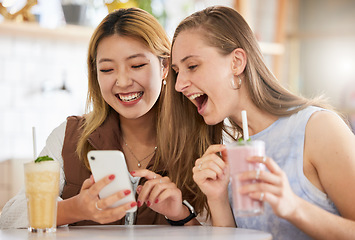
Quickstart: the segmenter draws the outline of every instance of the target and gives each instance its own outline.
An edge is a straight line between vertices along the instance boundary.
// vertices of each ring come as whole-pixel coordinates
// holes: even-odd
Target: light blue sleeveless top
[[[251,140],[264,140],[266,148],[266,155],[271,158],[281,167],[288,177],[289,182],[292,189],[295,194],[309,202],[333,214],[340,215],[333,203],[327,196],[327,195],[318,189],[304,176],[303,169],[303,157],[305,130],[307,123],[313,112],[325,110],[317,107],[308,107],[289,117],[284,117],[280,118],[263,131],[251,136]],[[272,208],[266,202],[264,214],[254,217],[236,217],[235,220],[239,228],[247,228],[260,230],[268,232],[272,234],[274,239],[290,239],[294,240],[301,239],[311,239],[299,229],[287,221],[276,216],[273,212]],[[232,206],[231,193],[229,199]]]

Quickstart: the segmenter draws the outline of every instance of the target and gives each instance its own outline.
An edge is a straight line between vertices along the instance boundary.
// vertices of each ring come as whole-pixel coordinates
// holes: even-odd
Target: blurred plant
[[[136,1],[134,0],[104,0],[104,2],[108,9],[109,13],[110,13],[116,10],[117,9],[123,8],[138,7],[138,5]]]
[[[31,8],[35,5],[37,5],[37,0],[17,1],[19,2],[13,1],[7,1],[3,0],[5,1],[0,2],[0,14],[4,16],[5,19],[19,21],[35,21],[35,17],[31,12]]]
[[[137,7],[142,9],[148,12],[158,19],[160,23],[164,26],[165,21],[167,16],[164,7],[163,0],[110,0],[104,0],[104,3],[107,7],[109,12],[113,12],[114,10],[122,8]]]

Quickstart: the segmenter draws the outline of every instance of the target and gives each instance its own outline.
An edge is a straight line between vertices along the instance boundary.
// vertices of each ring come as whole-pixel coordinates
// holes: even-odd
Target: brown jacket
[[[81,127],[86,118],[78,116],[72,116],[67,118],[67,123],[64,142],[63,144],[62,155],[64,163],[65,183],[61,198],[67,199],[79,194],[83,181],[90,177],[91,173],[85,166],[76,153],[76,149],[79,137],[81,133]],[[91,134],[88,140],[92,148],[96,150],[122,150],[122,147],[120,143],[120,139],[119,118],[117,113],[112,110],[105,122]],[[168,224],[164,216],[153,211],[144,204],[143,206],[139,207],[136,215],[136,219],[135,223],[138,225]],[[91,221],[81,221],[70,225],[96,225],[100,223]],[[124,225],[126,219],[124,218],[109,224]],[[147,168],[150,170],[154,162],[155,157],[154,155]],[[161,168],[160,174],[164,171]]]

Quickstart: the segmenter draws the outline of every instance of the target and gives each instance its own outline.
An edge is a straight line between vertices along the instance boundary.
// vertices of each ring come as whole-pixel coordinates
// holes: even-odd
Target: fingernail
[[[141,200],[140,202],[138,199],[137,203],[138,207],[142,206]]]
[[[93,177],[93,175],[91,175],[90,178],[93,184],[94,182],[95,184],[95,181]]]
[[[140,186],[138,186],[136,190],[138,194],[139,194],[142,188],[141,184]]]
[[[130,174],[133,176],[135,173],[135,171],[131,171]]]
[[[115,174],[114,176],[113,174],[109,176],[109,180],[111,180],[111,181],[115,179]]]
[[[157,199],[153,202],[156,203],[160,202],[159,201],[159,199]]]
[[[150,201],[147,201],[146,205],[149,207],[150,205],[151,207],[151,205]]]
[[[132,192],[129,190],[125,190],[124,193],[126,196],[130,194]]]
[[[132,202],[131,205],[131,207],[133,207],[137,206],[137,203],[136,202]]]

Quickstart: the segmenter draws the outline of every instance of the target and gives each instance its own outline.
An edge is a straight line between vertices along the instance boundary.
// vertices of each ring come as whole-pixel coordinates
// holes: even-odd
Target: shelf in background
[[[23,22],[20,23],[16,22],[4,21],[0,23],[0,35],[8,35],[19,36],[23,37],[44,38],[58,40],[74,41],[85,42],[89,42],[91,36],[94,30],[93,28],[83,26],[71,25],[65,25],[54,29],[44,28],[37,23]]]

